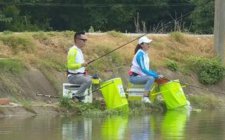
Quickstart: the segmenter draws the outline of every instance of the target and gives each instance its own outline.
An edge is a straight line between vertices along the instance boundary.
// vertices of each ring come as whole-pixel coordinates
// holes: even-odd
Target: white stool
[[[128,83],[128,87],[126,91],[127,91],[128,96],[128,100],[141,100],[144,94],[144,85],[138,85],[130,83]]]
[[[81,85],[68,83],[63,83],[63,97],[71,98],[75,95],[77,91],[80,86]],[[88,89],[86,89],[84,95],[85,95],[85,99],[83,100],[82,101],[82,102],[87,103],[92,103],[92,99],[93,100],[91,87]]]
[[[144,94],[144,85],[143,85],[128,83],[128,87],[126,91],[127,91],[128,95],[128,100],[141,100]],[[156,95],[155,95],[154,91],[156,90],[157,85],[154,83],[150,91],[149,96],[151,100],[154,100]]]

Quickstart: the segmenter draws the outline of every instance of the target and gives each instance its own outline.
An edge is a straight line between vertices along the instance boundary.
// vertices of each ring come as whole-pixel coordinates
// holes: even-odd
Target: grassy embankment
[[[194,106],[202,108],[219,108],[224,106],[224,94],[216,91],[223,92],[224,76],[224,68],[215,57],[213,46],[213,38],[210,36],[194,36],[177,32],[166,35],[148,35],[154,40],[151,46],[150,52],[151,66],[152,68],[157,70],[170,79],[180,79],[182,82],[191,84],[202,88],[196,88],[189,86],[184,89],[187,96],[190,101]],[[61,95],[62,87],[61,86],[65,79],[64,73],[65,71],[66,53],[68,49],[73,43],[73,32],[67,31],[65,32],[28,32],[20,33],[4,32],[0,34],[0,75],[1,97],[9,97],[14,101],[26,104],[26,102],[33,102],[37,100],[34,93],[30,93],[28,88],[26,90],[26,80],[22,80],[24,75],[33,69],[39,70],[51,84],[55,91],[54,95]],[[99,60],[93,63],[88,68],[90,74],[98,73],[103,80],[107,80],[113,77],[121,77],[126,88],[127,82],[127,71],[130,65],[136,43],[135,41]],[[92,60],[129,41],[137,37],[135,36],[127,35],[112,31],[105,34],[95,35],[88,35],[89,39],[87,43],[87,46],[84,52],[87,56],[87,60]],[[89,107],[82,107],[86,109],[79,109],[83,112],[90,109]],[[41,86],[39,89],[41,93]],[[44,99],[38,99],[39,101]]]

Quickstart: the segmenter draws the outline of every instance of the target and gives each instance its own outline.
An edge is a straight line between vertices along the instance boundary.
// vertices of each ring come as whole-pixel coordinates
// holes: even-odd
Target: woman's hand
[[[163,78],[164,76],[160,74],[159,73],[158,78]]]

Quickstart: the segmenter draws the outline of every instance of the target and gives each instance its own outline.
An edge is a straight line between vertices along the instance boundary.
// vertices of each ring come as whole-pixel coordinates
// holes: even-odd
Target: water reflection
[[[67,118],[62,125],[62,139],[65,140],[91,140],[92,138],[92,119],[90,118],[78,118],[78,119],[76,118],[74,122],[72,119]]]
[[[101,135],[102,139],[107,140],[121,140],[125,139],[125,132],[127,128],[128,117],[126,116],[112,116],[114,117],[110,117],[106,118],[101,126]]]
[[[40,140],[44,139],[49,140],[55,139],[53,140],[61,140],[61,136],[60,132],[61,132],[60,122],[59,118],[50,117],[44,116],[40,117],[26,117],[28,118],[20,117],[16,117],[0,118],[0,139],[3,140]]]
[[[147,115],[145,116],[136,116],[129,119],[129,128],[130,140],[149,140],[153,138],[153,131],[151,130],[150,117],[151,116]]]
[[[167,111],[164,117],[163,118],[161,126],[161,137],[165,140],[169,139],[174,140],[180,140],[185,139],[184,137],[186,122],[189,115],[189,110],[187,109],[183,109],[181,110],[173,110]]]
[[[151,114],[140,116],[136,115],[130,116],[115,116],[104,118],[98,118],[70,117],[72,118],[64,117],[41,116],[25,118],[14,117],[4,118],[0,118],[0,140],[47,140],[169,140],[167,139],[176,140],[196,139],[203,140],[223,140],[225,136],[225,122],[224,118],[225,112],[223,111],[213,111],[191,112],[190,116],[188,110],[172,110],[174,111],[169,111],[164,114],[158,113]]]

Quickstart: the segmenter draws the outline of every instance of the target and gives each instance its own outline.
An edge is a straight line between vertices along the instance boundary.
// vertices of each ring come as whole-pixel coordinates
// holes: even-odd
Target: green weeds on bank
[[[193,95],[188,97],[189,101],[191,102],[191,106],[195,108],[206,109],[217,109],[224,108],[224,103],[225,105],[224,98],[225,97],[221,97],[219,98],[215,95],[209,94],[206,94],[202,95]]]
[[[170,32],[170,37],[176,41],[180,43],[184,43],[185,41],[185,35],[183,33],[179,32],[172,32],[171,34]]]
[[[177,61],[169,60],[165,62],[167,63],[166,64],[167,68],[171,70],[172,71],[177,71],[178,70],[178,66],[176,62]]]
[[[32,41],[32,38],[28,36],[24,35],[25,36],[18,36],[11,34],[6,34],[8,35],[4,35],[0,36],[0,40],[2,41],[4,45],[9,46],[11,49],[12,47],[13,52],[16,54],[21,51],[24,51],[28,53],[33,53],[36,47],[35,46]]]
[[[130,115],[139,115],[149,113],[153,111],[163,112],[161,105],[157,104],[154,105],[150,104],[144,104],[141,102],[137,102],[133,101],[129,102],[129,106],[126,106],[126,105],[123,107],[111,110],[107,110],[105,104],[102,104],[102,101],[93,101],[93,103],[85,103],[75,102],[68,98],[62,97],[60,100],[60,107],[61,107],[68,110],[69,112],[73,112],[75,109],[77,113],[84,116],[90,116],[88,117],[98,116],[100,117],[118,115],[125,115],[123,114]]]
[[[31,101],[23,99],[22,99],[18,101],[22,104],[23,108],[29,112],[36,114],[37,114],[37,111],[36,113],[32,107],[32,105]]]
[[[199,81],[203,84],[208,85],[216,84],[217,83],[223,79],[225,75],[225,68],[222,64],[219,59],[215,58],[210,58],[212,59],[207,58],[195,57],[191,57],[189,60],[190,65],[189,63],[191,69],[195,72],[197,73]]]
[[[0,72],[10,73],[17,74],[21,73],[25,67],[21,61],[16,59],[11,59],[4,58],[0,59]]]

